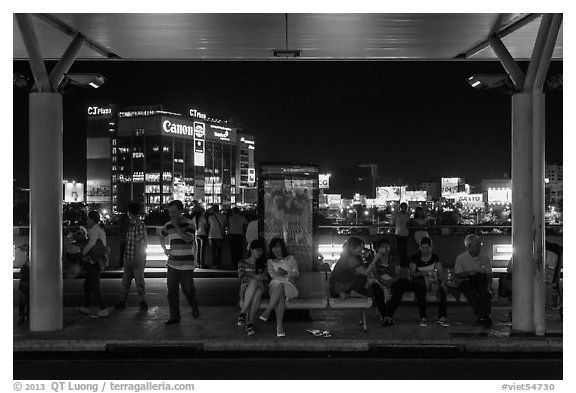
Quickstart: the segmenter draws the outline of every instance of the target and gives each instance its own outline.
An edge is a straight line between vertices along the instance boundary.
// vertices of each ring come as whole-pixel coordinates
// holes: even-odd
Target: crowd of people
[[[212,206],[207,212],[199,208],[191,218],[186,215],[182,201],[174,200],[167,205],[170,220],[163,226],[160,236],[160,244],[167,257],[167,295],[170,316],[164,323],[171,325],[180,323],[180,288],[191,308],[192,318],[199,318],[200,311],[194,283],[194,268],[205,267],[205,251],[207,242],[212,246],[212,266],[219,266],[221,262],[221,245],[224,238],[231,234],[231,255],[240,282],[238,325],[245,327],[246,335],[256,334],[256,321],[267,322],[273,310],[275,314],[277,338],[286,336],[283,320],[286,303],[300,295],[296,279],[299,275],[298,263],[282,237],[272,237],[267,247],[265,240],[259,237],[257,221],[248,222],[235,207],[229,217],[221,214],[217,206]],[[448,286],[457,287],[466,297],[480,325],[491,326],[490,312],[492,271],[489,258],[481,253],[482,242],[477,235],[467,235],[464,242],[467,250],[456,258],[453,274],[449,277],[440,260],[433,250],[433,243],[422,223],[414,236],[418,238],[418,251],[406,256],[407,218],[406,206],[402,206],[394,219],[396,227],[396,253],[392,254],[390,242],[386,237],[372,243],[372,249],[366,247],[363,240],[352,236],[344,243],[342,252],[330,275],[329,290],[331,296],[343,299],[350,297],[371,297],[385,327],[394,324],[394,315],[406,291],[415,292],[421,327],[427,327],[426,294],[433,293],[438,301],[438,324],[448,328],[447,299]],[[84,277],[84,305],[75,310],[95,318],[109,316],[100,288],[100,274],[106,265],[107,256],[106,235],[100,223],[100,213],[91,210],[88,214],[87,229],[76,235],[78,239],[65,252],[75,255],[83,265]],[[121,244],[123,267],[122,284],[114,310],[124,311],[132,280],[135,281],[140,310],[147,310],[144,274],[146,263],[147,231],[144,222],[140,219],[141,205],[132,202],[127,209],[127,218]],[[28,315],[27,304],[20,304],[20,317],[23,321]],[[267,306],[256,319],[263,297],[269,297]],[[21,298],[26,299],[26,282],[21,287]],[[98,308],[97,312],[91,313],[92,299]]]

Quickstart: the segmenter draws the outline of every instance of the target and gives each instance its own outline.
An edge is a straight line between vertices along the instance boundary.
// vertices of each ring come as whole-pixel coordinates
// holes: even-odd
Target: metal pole
[[[534,320],[535,334],[542,337],[545,333],[545,286],[544,282],[545,240],[544,201],[545,186],[544,182],[545,164],[545,96],[541,90],[536,90],[532,93],[533,101],[533,125],[532,148],[533,160],[533,178],[532,182],[533,190],[534,234],[534,255],[533,259],[534,263],[533,267],[534,273]]]
[[[49,77],[51,85],[55,88],[59,86],[62,81],[64,77],[64,73],[67,73],[76,58],[76,57],[84,42],[84,38],[81,34],[77,34],[69,45],[65,52],[60,60],[51,72]]]
[[[29,97],[30,161],[30,280],[30,331],[49,331],[63,329],[63,309],[61,257],[62,245],[62,225],[63,135],[62,96],[58,93],[31,93]]]
[[[29,59],[30,66],[36,83],[37,90],[43,92],[50,92],[52,89],[41,52],[37,37],[29,14],[14,14],[18,23],[22,38],[24,42]]]
[[[533,208],[532,165],[532,130],[533,126],[532,109],[533,101],[531,93],[522,92],[513,95],[512,100],[512,232],[513,258],[513,282],[514,296],[512,296],[513,330],[524,332],[534,332],[533,303],[534,295],[532,287],[534,281],[533,256],[533,241],[534,219],[532,212]]]

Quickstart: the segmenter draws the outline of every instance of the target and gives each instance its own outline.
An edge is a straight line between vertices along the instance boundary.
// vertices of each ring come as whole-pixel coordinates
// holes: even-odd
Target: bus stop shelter
[[[30,330],[35,331],[50,331],[63,329],[61,248],[62,244],[63,114],[61,87],[71,76],[66,75],[75,60],[142,61],[220,61],[225,60],[292,61],[338,60],[377,61],[413,60],[470,61],[492,60],[500,62],[506,72],[506,81],[512,85],[512,238],[514,265],[513,330],[543,335],[545,327],[544,316],[544,157],[545,81],[550,61],[563,59],[562,34],[562,14],[272,14],[14,14],[13,31],[13,60],[29,60],[33,76],[29,94],[30,170],[30,251],[31,265]],[[103,79],[86,75],[74,82],[98,85]],[[490,87],[481,79],[471,79],[471,87]],[[53,69],[47,70],[44,60],[58,60]],[[518,66],[517,61],[530,61],[526,73]]]

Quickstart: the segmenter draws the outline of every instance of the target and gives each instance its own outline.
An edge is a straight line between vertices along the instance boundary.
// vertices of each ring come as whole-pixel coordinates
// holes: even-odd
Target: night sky
[[[384,182],[438,181],[441,176],[465,177],[468,183],[476,183],[485,178],[501,178],[511,172],[511,97],[495,92],[479,92],[469,86],[465,78],[475,73],[504,73],[502,66],[496,62],[339,61],[155,62],[76,62],[69,72],[99,72],[109,79],[99,90],[79,90],[64,96],[64,178],[85,181],[86,111],[87,106],[113,103],[131,105],[163,104],[166,110],[185,113],[194,108],[220,119],[237,119],[247,133],[256,135],[256,161],[318,161],[322,171],[334,171],[336,167],[368,163],[378,163],[379,174]],[[28,183],[28,101],[26,92],[14,88],[14,177],[18,186]],[[562,164],[562,89],[547,93],[546,136],[546,160]],[[31,76],[27,62],[14,62],[14,71]],[[553,62],[548,73],[562,73],[562,62]]]

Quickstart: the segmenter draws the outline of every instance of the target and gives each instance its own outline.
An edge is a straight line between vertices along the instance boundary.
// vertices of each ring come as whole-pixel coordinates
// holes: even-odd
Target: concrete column
[[[533,305],[534,294],[532,288],[534,280],[533,257],[533,238],[534,232],[532,170],[532,132],[533,120],[532,113],[533,99],[531,93],[520,92],[512,95],[512,223],[513,267],[513,284],[514,296],[512,296],[513,330],[523,332],[534,332]]]
[[[533,142],[532,158],[533,162],[533,183],[534,243],[534,256],[533,260],[534,280],[534,320],[535,334],[540,336],[545,334],[545,285],[544,281],[545,273],[545,223],[544,219],[545,205],[545,185],[544,181],[545,173],[545,96],[542,90],[534,90],[532,94],[533,98],[533,134],[532,138]]]
[[[31,93],[29,97],[30,163],[30,325],[30,331],[50,331],[63,329],[63,309],[61,253],[62,249],[62,225],[63,133],[62,96],[58,93]]]

